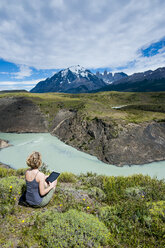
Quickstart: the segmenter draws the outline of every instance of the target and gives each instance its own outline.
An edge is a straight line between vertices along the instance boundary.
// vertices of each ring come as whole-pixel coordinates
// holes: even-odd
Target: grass
[[[112,247],[129,248],[146,247],[151,248],[160,247],[164,247],[165,243],[164,235],[165,231],[165,184],[164,180],[152,179],[148,176],[139,175],[135,175],[127,177],[111,177],[89,173],[77,176],[66,172],[61,174],[61,178],[58,182],[56,191],[50,203],[45,207],[41,209],[19,206],[18,200],[25,184],[24,177],[21,170],[9,170],[9,172],[1,173],[0,186],[0,209],[1,217],[0,226],[1,230],[0,237],[0,247],[86,247]]]
[[[140,92],[141,93],[135,92],[99,92],[101,93],[85,94],[76,94],[54,93],[46,93],[42,94],[32,93],[9,93],[1,94],[0,97],[26,97],[30,98],[33,102],[39,106],[41,110],[45,115],[51,126],[53,120],[56,114],[60,109],[71,110],[76,111],[81,117],[85,119],[92,120],[95,118],[99,118],[109,123],[113,120],[119,123],[122,122],[129,123],[133,122],[134,123],[149,122],[154,120],[156,121],[160,121],[165,119],[165,93],[163,92],[146,93]],[[127,105],[126,107],[119,109],[112,109],[113,106]]]

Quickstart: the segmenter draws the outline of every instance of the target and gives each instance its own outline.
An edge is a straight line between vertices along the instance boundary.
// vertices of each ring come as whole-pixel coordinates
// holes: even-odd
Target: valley
[[[58,93],[36,94],[21,92],[23,93],[8,93],[0,95],[0,114],[1,118],[0,127],[0,132],[15,132],[19,133],[34,132],[49,132],[54,135],[67,144],[71,145],[79,150],[95,156],[102,161],[111,164],[118,166],[149,163],[155,161],[165,160],[165,156],[164,152],[165,146],[165,93],[161,92],[155,93],[132,93],[110,92],[104,92],[92,94],[70,94]]]

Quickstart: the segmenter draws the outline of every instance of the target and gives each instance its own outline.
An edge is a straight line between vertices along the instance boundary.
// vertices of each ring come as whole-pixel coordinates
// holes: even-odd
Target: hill
[[[21,194],[25,189],[25,181],[24,177],[25,169],[14,170],[10,169],[0,168],[0,226],[1,230],[0,237],[0,244],[2,248],[9,247],[45,247],[49,247],[53,248],[58,247],[106,247],[137,248],[141,243],[143,247],[153,248],[165,246],[164,233],[165,218],[164,214],[165,210],[165,182],[156,179],[152,179],[148,176],[136,175],[128,177],[110,177],[88,173],[88,174],[75,175],[71,173],[62,173],[58,180],[56,191],[50,203],[45,207],[40,209],[22,206],[18,205],[18,200]]]

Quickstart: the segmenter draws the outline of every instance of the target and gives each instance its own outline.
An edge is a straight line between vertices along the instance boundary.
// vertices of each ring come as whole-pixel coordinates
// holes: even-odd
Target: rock
[[[4,148],[9,146],[9,145],[8,141],[7,141],[0,139],[0,149]]]
[[[0,125],[0,132],[48,132],[48,128],[47,127],[48,125],[46,119],[42,113],[41,112],[38,106],[33,103],[30,99],[23,97],[3,97],[5,98],[0,98],[0,114],[1,118]]]
[[[154,161],[158,161],[165,160],[165,122],[159,123],[155,122],[149,123],[133,124],[123,125],[122,128],[112,122],[111,124],[108,124],[103,121],[96,118],[91,121],[83,120],[80,115],[75,114],[75,115],[65,119],[62,121],[61,119],[60,125],[55,126],[52,133],[63,141],[72,146],[80,150],[88,153],[95,156],[102,161],[106,163],[113,164],[118,166],[149,163]]]

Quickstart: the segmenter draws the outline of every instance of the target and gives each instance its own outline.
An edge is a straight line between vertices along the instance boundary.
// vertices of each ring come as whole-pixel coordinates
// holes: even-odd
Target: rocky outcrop
[[[160,123],[152,122],[153,123],[132,124],[120,126],[112,122],[112,124],[108,124],[99,119],[95,119],[91,121],[84,120],[76,114],[72,115],[68,113],[68,118],[66,118],[66,113],[64,120],[60,119],[58,123],[54,127],[52,133],[57,136],[63,141],[72,146],[80,150],[91,154],[97,156],[101,160],[107,163],[113,164],[118,166],[149,163],[150,162],[164,160],[165,158],[165,122]]]
[[[0,139],[0,149],[5,148],[9,146],[10,146],[8,142],[9,141],[7,141]]]
[[[5,98],[0,98],[0,132],[48,132],[47,123],[47,122],[44,116],[41,112],[38,106],[33,103],[30,99],[23,97],[3,97]]]

